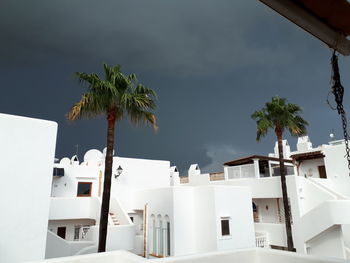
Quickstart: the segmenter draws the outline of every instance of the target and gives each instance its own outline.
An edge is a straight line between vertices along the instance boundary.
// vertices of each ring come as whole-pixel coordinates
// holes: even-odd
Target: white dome
[[[67,157],[65,157],[61,159],[59,163],[62,165],[69,165],[70,163],[70,159]]]
[[[103,157],[106,157],[107,149],[107,148],[106,146],[103,150]],[[113,157],[115,153],[115,152],[113,149]]]
[[[103,158],[103,154],[99,150],[95,149],[90,149],[92,150],[87,151],[84,156],[84,162],[95,161],[97,161]]]

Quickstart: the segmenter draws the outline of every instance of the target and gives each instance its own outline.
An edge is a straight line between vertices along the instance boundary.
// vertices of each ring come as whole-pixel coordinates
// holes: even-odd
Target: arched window
[[[170,219],[168,215],[165,215],[164,218],[164,246],[165,250],[164,252],[164,256],[170,256],[171,254],[171,248],[170,237],[171,239],[170,232]]]
[[[152,221],[151,228],[151,232],[150,230],[151,235],[149,239],[153,241],[151,242],[150,247],[151,254],[155,254],[157,253],[156,249],[157,245],[157,241],[156,228],[156,221],[155,216],[153,213],[150,218],[151,218],[151,223]]]
[[[163,227],[163,223],[162,216],[160,215],[157,216],[158,225],[157,230],[158,244],[157,255],[159,256],[163,256],[164,254],[164,244]]]

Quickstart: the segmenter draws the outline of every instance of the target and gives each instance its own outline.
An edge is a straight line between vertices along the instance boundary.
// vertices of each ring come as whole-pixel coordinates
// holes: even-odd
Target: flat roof
[[[237,159],[227,162],[224,163],[225,166],[235,166],[239,165],[248,164],[253,162],[253,159],[256,159],[270,161],[279,161],[279,158],[272,157],[259,155],[252,155],[250,156],[249,156]],[[292,163],[292,160],[284,159],[282,160],[286,163]]]

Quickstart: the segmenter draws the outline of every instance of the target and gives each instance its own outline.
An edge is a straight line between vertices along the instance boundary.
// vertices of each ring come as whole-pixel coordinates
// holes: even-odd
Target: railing
[[[133,223],[128,215],[123,209],[121,206],[120,202],[115,198],[111,198],[110,203],[110,207],[109,212],[111,212],[115,215],[117,220],[118,220],[120,225],[132,225]],[[115,225],[113,224],[115,223],[111,222],[112,225]],[[111,217],[110,219],[112,219]]]
[[[254,164],[246,164],[248,165],[244,165],[229,167],[227,169],[228,175],[228,179],[247,178],[255,178],[255,173]]]
[[[267,234],[261,233],[256,233],[256,238],[255,236],[256,242],[256,247],[264,248],[268,248],[269,247],[267,238]]]

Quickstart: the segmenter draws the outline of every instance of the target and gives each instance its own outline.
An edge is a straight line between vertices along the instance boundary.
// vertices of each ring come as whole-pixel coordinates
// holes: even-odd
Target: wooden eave
[[[326,156],[320,151],[314,151],[312,152],[308,152],[296,154],[291,155],[291,158],[295,161],[299,161],[308,160],[324,158]]]
[[[258,0],[275,11],[317,38],[333,49],[344,55],[350,55],[350,40],[346,37],[350,35],[350,3],[346,0]]]
[[[224,163],[225,166],[235,166],[240,165],[249,164],[253,163],[253,160],[256,159],[268,161],[274,161],[278,162],[279,160],[279,158],[272,157],[259,155],[252,155],[243,158],[237,159]],[[286,163],[292,163],[292,160],[284,159],[282,160]]]

